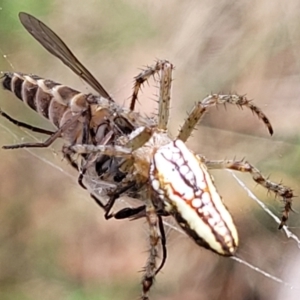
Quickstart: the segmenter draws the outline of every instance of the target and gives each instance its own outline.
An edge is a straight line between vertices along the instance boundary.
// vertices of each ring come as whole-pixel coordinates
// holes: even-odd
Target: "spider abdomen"
[[[182,228],[196,243],[221,255],[230,256],[234,254],[238,245],[238,237],[236,228],[229,212],[224,204],[213,183],[212,179],[205,166],[185,145],[182,141],[176,140],[168,144],[159,148],[155,153],[152,161],[150,165],[150,176],[152,188],[163,202],[167,211],[174,216],[177,221]]]

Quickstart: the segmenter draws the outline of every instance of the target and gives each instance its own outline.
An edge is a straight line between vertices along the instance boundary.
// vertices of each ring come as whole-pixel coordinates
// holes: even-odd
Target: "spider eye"
[[[163,202],[167,211],[173,215],[181,227],[196,243],[221,255],[230,256],[234,254],[238,245],[238,240],[237,231],[229,212],[223,203],[214,185],[211,177],[206,168],[192,152],[187,148],[181,140],[176,140],[160,148],[155,153],[152,160],[150,170],[150,180],[152,188]]]

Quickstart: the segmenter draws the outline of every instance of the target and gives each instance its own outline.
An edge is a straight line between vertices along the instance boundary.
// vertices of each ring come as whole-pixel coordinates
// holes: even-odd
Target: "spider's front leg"
[[[253,104],[251,100],[248,100],[246,96],[242,96],[234,94],[225,95],[213,94],[208,96],[201,101],[197,102],[189,114],[187,118],[181,128],[177,137],[184,142],[190,137],[196,126],[200,121],[206,112],[210,107],[222,104],[224,105],[229,104],[235,105],[241,108],[245,107],[251,110],[255,114],[257,115],[259,119],[263,121],[271,135],[273,134],[273,129],[269,120],[265,114],[264,114],[260,108]]]
[[[249,162],[241,160],[242,161],[228,160],[218,160],[216,161],[203,159],[206,166],[210,169],[228,169],[237,171],[250,173],[254,181],[264,187],[269,191],[271,191],[282,198],[284,202],[284,209],[279,227],[280,230],[285,224],[288,219],[289,213],[292,210],[292,199],[294,196],[292,189],[281,184],[273,182],[268,179],[262,175],[260,171],[249,163]]]
[[[136,101],[137,101],[139,92],[143,83],[156,74],[159,74],[159,97],[157,101],[159,106],[158,107],[158,121],[157,128],[163,130],[167,130],[167,126],[169,118],[170,104],[170,98],[172,78],[172,72],[174,68],[172,64],[166,60],[158,60],[155,65],[148,67],[135,77],[135,82],[131,99],[130,110],[134,110]]]

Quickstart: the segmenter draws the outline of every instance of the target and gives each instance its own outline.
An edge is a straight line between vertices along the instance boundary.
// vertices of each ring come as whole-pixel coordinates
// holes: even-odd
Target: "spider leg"
[[[146,216],[147,221],[149,225],[150,231],[149,238],[150,236],[150,244],[149,257],[147,263],[145,267],[145,273],[142,280],[143,292],[142,299],[148,299],[148,295],[151,287],[153,284],[155,276],[158,274],[163,267],[165,263],[167,258],[166,237],[163,223],[162,216],[169,215],[163,211],[157,211],[157,210],[152,203],[149,205],[144,205],[134,208],[125,208],[110,216],[116,219],[123,219],[130,218],[131,220],[135,220]],[[156,259],[158,255],[157,245],[159,240],[161,241],[162,251],[162,259],[160,265],[156,268]]]
[[[158,115],[158,123],[157,128],[166,131],[169,119],[170,105],[170,101],[171,97],[170,95],[171,91],[172,75],[173,66],[170,62],[165,62],[162,66],[161,72],[160,74],[159,95],[158,104],[159,102]]]
[[[132,220],[138,219],[142,217],[146,217],[150,228],[150,246],[149,257],[145,269],[145,273],[143,277],[142,283],[143,287],[143,294],[142,299],[148,299],[148,294],[153,283],[155,277],[160,271],[163,267],[166,261],[167,257],[166,239],[162,217],[165,213],[160,214],[155,210],[153,204],[149,207],[144,205],[134,208],[125,208],[119,211],[112,216],[116,219],[122,219],[129,218]],[[157,246],[160,238],[162,249],[162,260],[159,266],[156,269],[156,258],[158,255]]]
[[[142,146],[148,141],[151,136],[151,130],[145,127],[141,127],[131,133],[133,134],[125,144],[125,146],[114,145],[100,144],[96,145],[88,144],[76,144],[69,147],[69,150],[74,153],[83,154],[99,153],[105,155],[118,157],[122,157],[128,159],[132,158],[132,151],[133,151]]]
[[[155,276],[161,269],[165,262],[167,254],[166,249],[166,242],[165,235],[162,222],[162,217],[157,215],[155,206],[153,205],[152,201],[148,200],[146,204],[146,219],[149,226],[150,233],[149,234],[150,247],[149,252],[149,256],[146,265],[144,269],[144,274],[142,280],[142,285],[143,289],[142,300],[149,300],[149,293],[152,286],[154,282]],[[163,249],[163,258],[161,264],[157,269],[156,265],[156,261],[158,256],[158,251],[157,247],[160,239],[162,241]]]
[[[129,137],[129,140],[125,143],[125,147],[128,148],[132,149],[132,151],[136,150],[141,147],[147,142],[148,142],[152,135],[151,129],[146,127],[140,126],[142,127],[140,127],[133,131]]]
[[[76,144],[69,147],[69,148],[72,152],[80,154],[99,153],[110,156],[122,157],[127,158],[131,158],[132,156],[132,150],[126,147],[121,146],[107,145],[102,145],[80,144]]]
[[[256,106],[249,100],[244,96],[234,95],[236,94],[228,95],[223,95],[213,94],[208,96],[201,101],[197,102],[190,113],[189,113],[187,118],[181,128],[178,134],[177,138],[185,142],[191,135],[195,127],[199,122],[209,107],[218,105],[222,104],[226,105],[226,103],[236,105],[242,108],[245,107],[250,109],[253,113],[257,115],[260,120],[265,124],[268,130],[271,135],[273,134],[273,129],[269,120],[266,116],[261,109]]]
[[[111,209],[118,198],[124,193],[132,188],[136,184],[135,182],[131,182],[125,186],[118,188],[111,193],[110,198],[105,206],[94,194],[90,194],[97,204],[105,210],[105,218],[108,219],[112,218],[119,219],[126,219],[124,218],[137,219],[142,217],[146,217],[150,230],[150,246],[149,255],[147,263],[145,267],[145,273],[142,280],[143,292],[142,299],[149,299],[148,296],[150,289],[153,284],[155,277],[163,267],[166,261],[167,257],[166,238],[162,218],[163,213],[160,215],[156,213],[156,209],[150,200],[148,200],[146,205],[143,205],[136,208],[125,208],[115,213],[110,213]],[[162,247],[162,260],[159,266],[156,268],[156,261],[158,254],[157,247],[160,239]]]
[[[292,198],[294,197],[292,189],[283,185],[279,183],[275,183],[263,176],[259,170],[246,161],[224,160],[219,160],[215,161],[209,160],[205,160],[204,162],[206,166],[210,169],[228,169],[237,171],[250,173],[254,181],[264,187],[269,191],[271,191],[282,198],[284,202],[284,211],[282,215],[281,222],[278,229],[281,229],[285,224],[288,219],[289,213],[292,209]]]
[[[131,96],[130,110],[133,111],[135,107],[136,102],[138,98],[138,94],[141,89],[142,84],[146,81],[152,76],[160,72],[159,97],[159,109],[158,114],[159,118],[158,123],[158,128],[166,131],[169,117],[170,95],[172,76],[173,65],[165,60],[158,60],[155,65],[148,67],[135,77],[135,80],[132,97]]]

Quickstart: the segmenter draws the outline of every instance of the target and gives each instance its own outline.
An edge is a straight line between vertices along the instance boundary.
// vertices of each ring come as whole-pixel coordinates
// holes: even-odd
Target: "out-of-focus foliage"
[[[196,1],[166,0],[162,1],[128,0],[75,1],[65,0],[47,2],[30,0],[19,1],[1,0],[0,5],[0,68],[4,71],[18,71],[32,73],[64,83],[83,91],[90,92],[89,88],[68,69],[44,50],[22,27],[18,20],[18,11],[25,11],[39,18],[52,28],[65,41],[81,60],[122,105],[128,104],[133,78],[144,65],[151,64],[156,58],[169,59],[177,67],[174,76],[171,126],[174,135],[190,107],[210,92],[235,92],[248,95],[269,117],[276,133],[270,138],[263,125],[248,111],[230,107],[213,109],[207,115],[189,143],[193,149],[211,159],[246,158],[274,181],[281,181],[295,189],[295,195],[300,195],[299,182],[300,145],[299,141],[300,81],[300,34],[300,1]],[[54,148],[29,152],[25,150],[1,151],[0,170],[1,177],[0,190],[0,299],[9,300],[19,299],[32,300],[136,299],[140,291],[139,282],[147,251],[147,228],[143,221],[104,221],[102,212],[76,184],[76,175],[67,163],[61,160],[60,142]],[[197,246],[182,234],[167,227],[169,257],[166,266],[158,276],[151,299],[276,299],[279,289],[287,299],[294,299],[295,292],[229,259],[219,257]],[[286,238],[269,216],[248,198],[245,191],[225,172],[213,173],[219,189],[237,224],[241,242],[237,255],[270,273],[287,281],[288,271],[282,271],[300,255],[296,244]],[[0,91],[0,107],[16,118],[36,125],[51,128],[49,124],[27,108],[8,92]],[[0,145],[33,139],[26,133],[0,119]],[[238,175],[280,217],[282,203],[254,184],[248,175]],[[140,110],[149,114],[155,110],[155,89],[146,87],[140,98]],[[295,233],[300,235],[298,214],[292,214],[289,223]],[[299,199],[295,197],[294,208],[299,211]]]

